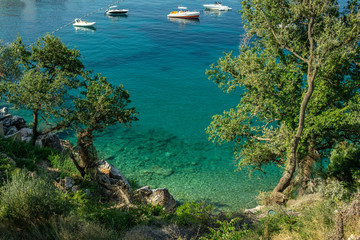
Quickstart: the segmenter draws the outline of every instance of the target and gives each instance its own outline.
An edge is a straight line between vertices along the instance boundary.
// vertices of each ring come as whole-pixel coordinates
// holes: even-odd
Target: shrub
[[[229,221],[226,220],[222,221],[218,220],[217,222],[220,226],[216,228],[209,228],[210,231],[211,232],[204,237],[199,238],[205,240],[207,239],[212,240],[230,240],[228,239],[234,240],[243,239],[248,235],[252,232],[248,229],[247,230],[247,225],[243,226],[243,229],[238,228],[236,225],[237,222],[240,221],[240,218],[234,218]]]
[[[14,229],[2,227],[0,223],[0,239],[9,240],[31,239],[44,240],[52,239],[77,240],[103,240],[120,239],[116,232],[103,226],[103,225],[96,222],[88,221],[84,221],[75,216],[76,215],[62,216],[55,216],[51,217],[48,221],[45,221],[38,225],[29,225],[25,227],[22,231],[17,231]]]
[[[59,169],[61,173],[61,178],[71,175],[77,175],[78,173],[78,171],[75,166],[71,159],[67,156],[62,154],[53,153],[47,157],[52,167]]]
[[[36,169],[36,163],[42,160],[46,160],[53,152],[53,149],[45,148],[35,147],[30,144],[23,142],[19,141],[15,141],[11,139],[7,139],[0,136],[0,152],[5,153],[10,157],[16,162],[17,167],[21,168],[25,167],[32,171]]]
[[[184,226],[189,225],[187,226],[194,225],[210,225],[214,223],[214,207],[210,205],[208,205],[204,203],[189,202],[187,203],[182,204],[184,205],[179,206],[176,212],[176,218],[175,218],[177,223]]]
[[[11,180],[8,180],[1,189],[0,202],[0,217],[19,223],[37,223],[44,219],[48,218],[52,215],[64,212],[66,208],[66,203],[63,199],[60,193],[49,180],[46,180],[38,176],[30,176],[25,170],[21,170],[13,175]]]
[[[345,188],[344,183],[336,180],[332,180],[327,182],[322,182],[319,187],[319,191],[323,196],[325,198],[337,203],[348,198],[349,198],[350,194],[348,190]]]
[[[6,157],[4,157],[0,155],[0,171],[4,171],[5,173],[5,171],[9,172],[15,169],[15,164]]]
[[[359,184],[358,180],[360,180],[360,146],[348,143],[342,143],[337,146],[331,153],[330,162],[327,169],[328,177],[334,178],[340,181],[344,182],[346,187],[350,187]]]
[[[127,212],[116,208],[111,208],[111,205],[101,203],[89,198],[83,191],[79,191],[68,195],[69,200],[72,206],[72,213],[77,216],[83,221],[87,221],[96,222],[103,225],[108,228],[112,229],[120,233],[125,230],[129,229],[135,225],[133,216]]]

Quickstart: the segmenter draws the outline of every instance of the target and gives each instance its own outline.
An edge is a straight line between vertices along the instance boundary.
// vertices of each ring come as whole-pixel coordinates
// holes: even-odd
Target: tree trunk
[[[33,135],[31,140],[31,144],[34,146],[36,142],[37,138],[39,134],[37,130],[38,126],[38,110],[34,110],[33,115]]]
[[[94,156],[95,152],[94,153],[95,150],[93,144],[93,140],[92,133],[91,133],[87,131],[83,131],[85,132],[80,132],[77,137],[77,142],[79,149],[78,151],[80,159],[81,164],[84,169],[93,169],[95,166],[96,162],[96,156]]]
[[[314,90],[314,82],[317,71],[317,67],[315,65],[315,61],[314,50],[315,46],[313,25],[315,16],[312,16],[309,21],[308,26],[309,53],[309,58],[307,62],[308,67],[307,72],[307,78],[308,88],[306,93],[304,97],[301,104],[300,109],[299,121],[297,131],[293,139],[292,145],[290,150],[289,163],[283,175],[278,184],[274,189],[271,196],[276,196],[277,193],[282,192],[289,186],[291,181],[293,178],[296,169],[297,159],[297,150],[302,133],[305,123],[305,119],[306,109]]]
[[[77,169],[80,173],[83,178],[85,175],[85,168],[80,166],[77,161],[73,153],[73,150],[70,150],[70,157]]]

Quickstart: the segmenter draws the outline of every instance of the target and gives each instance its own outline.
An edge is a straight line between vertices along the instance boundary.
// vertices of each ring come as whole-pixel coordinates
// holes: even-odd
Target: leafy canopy
[[[336,1],[309,0],[305,1],[274,0],[244,0],[241,12],[245,23],[246,35],[238,56],[228,53],[207,71],[207,76],[226,92],[232,91],[238,87],[242,90],[240,102],[237,107],[229,110],[220,115],[215,115],[207,131],[209,138],[216,142],[231,141],[235,143],[235,155],[239,162],[239,167],[250,166],[261,171],[264,164],[282,164],[292,162],[293,170],[306,159],[311,158],[315,160],[327,157],[330,151],[337,143],[346,140],[359,143],[360,106],[359,101],[360,74],[359,61],[360,18],[359,16],[359,1],[350,1],[346,8],[340,8]],[[293,173],[289,170],[291,179]]]

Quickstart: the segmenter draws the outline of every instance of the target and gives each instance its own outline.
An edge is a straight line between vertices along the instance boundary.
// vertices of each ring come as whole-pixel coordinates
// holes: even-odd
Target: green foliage
[[[191,202],[187,202],[178,207],[175,214],[176,214],[175,221],[179,224],[184,226],[199,225],[210,225],[215,222],[214,217],[214,208],[212,205],[204,203]]]
[[[34,46],[29,51],[23,44],[20,37],[12,44],[13,51],[18,53],[17,63],[23,71],[20,78],[6,84],[5,89],[5,95],[8,102],[18,109],[26,109],[32,111],[33,115],[33,140],[33,146],[38,135],[38,125],[40,120],[44,120],[49,129],[54,128],[58,129],[65,126],[59,123],[54,127],[49,122],[59,109],[65,108],[65,100],[68,96],[69,90],[78,87],[78,77],[81,73],[84,67],[80,60],[80,55],[79,50],[69,49],[57,38],[48,35],[38,40]]]
[[[13,162],[9,161],[9,159],[5,157],[0,156],[0,171],[7,172],[9,172],[15,169],[15,164]]]
[[[209,228],[210,231],[211,232],[204,237],[199,238],[205,240],[207,239],[212,240],[236,240],[243,239],[251,233],[251,232],[247,227],[246,225],[241,227],[243,228],[241,230],[236,224],[236,223],[241,220],[238,218],[234,218],[229,221],[227,220],[222,221],[218,220],[217,223],[220,226],[216,228]]]
[[[338,203],[349,198],[350,197],[350,193],[348,189],[345,188],[344,183],[337,180],[331,180],[327,182],[324,182],[320,185],[318,190],[324,197],[325,198],[330,200],[331,201]]]
[[[6,87],[6,83],[14,80],[18,77],[19,77],[21,71],[16,61],[18,57],[18,53],[16,53],[13,49],[11,45],[12,44],[3,45],[1,39],[0,41],[0,94],[4,94]]]
[[[78,171],[72,161],[67,155],[56,153],[51,153],[53,154],[49,156],[48,159],[52,167],[59,169],[59,170],[61,173],[60,177],[63,178],[66,176],[79,174],[78,173]]]
[[[264,231],[266,231],[265,235],[267,234],[271,235],[272,233],[280,231],[281,229],[285,229],[292,230],[296,224],[298,220],[298,218],[297,217],[290,214],[284,213],[276,213],[274,214],[269,214],[263,219],[261,221],[264,226]]]
[[[156,218],[165,220],[169,218],[169,213],[168,213],[164,211],[162,206],[160,206],[148,204],[149,205],[137,205],[136,207],[128,209],[128,213],[132,216],[132,224],[136,225],[143,224],[148,224],[151,222]]]
[[[46,180],[36,175],[31,176],[24,169],[14,174],[11,180],[8,180],[1,189],[0,201],[1,205],[0,210],[0,218],[10,220],[20,224],[23,223],[37,223],[55,214],[63,213],[66,209],[66,203],[60,193],[49,180]]]
[[[339,144],[331,153],[330,162],[327,168],[327,175],[328,177],[336,179],[340,181],[348,187],[359,185],[360,177],[360,146],[348,143]]]
[[[30,144],[24,142],[18,141],[13,141],[12,139],[2,138],[0,136],[0,152],[7,154],[10,157],[16,162],[16,166],[20,168],[26,167],[28,169],[32,171],[36,169],[35,163],[46,160],[49,156],[53,154],[54,150],[47,148],[42,148],[35,146],[35,147]]]
[[[238,105],[220,115],[215,115],[207,131],[210,139],[217,143],[230,141],[235,143],[235,155],[239,162],[239,167],[248,166],[260,171],[265,164],[287,164],[288,169],[284,173],[284,177],[276,189],[281,191],[289,185],[297,166],[302,167],[302,160],[309,158],[316,160],[327,158],[331,149],[348,138],[355,142],[360,142],[360,73],[360,46],[358,41],[360,34],[359,1],[350,1],[347,7],[340,9],[336,1],[303,1],[243,0],[241,11],[246,33],[238,55],[227,53],[206,72],[210,79],[226,92],[241,89],[241,99]]]
[[[88,73],[85,73],[80,94],[81,95],[74,98],[72,107],[64,117],[71,127],[76,132],[77,138],[77,145],[81,164],[84,169],[90,169],[94,167],[97,160],[96,150],[93,145],[95,133],[103,132],[109,125],[113,125],[119,123],[127,126],[133,121],[137,121],[135,108],[127,107],[130,102],[129,98],[129,94],[122,85],[118,86],[115,86],[108,82],[106,78],[100,75],[92,76]]]
[[[2,226],[0,222],[0,229],[1,233],[0,238],[2,240],[14,240],[31,239],[46,240],[51,239],[58,240],[62,239],[71,240],[106,240],[119,239],[118,234],[113,230],[105,227],[97,222],[88,221],[84,221],[75,215],[71,215],[67,216],[62,215],[60,216],[54,216],[49,219],[44,221],[37,225],[33,224],[28,225],[23,227],[22,232],[17,229],[12,229],[11,226]]]

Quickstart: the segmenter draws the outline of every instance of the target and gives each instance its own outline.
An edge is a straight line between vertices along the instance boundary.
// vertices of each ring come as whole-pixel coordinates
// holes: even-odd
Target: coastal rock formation
[[[140,202],[144,204],[150,204],[163,206],[163,209],[171,211],[176,209],[177,203],[173,197],[166,188],[155,189],[153,190],[146,186],[135,191],[135,198],[131,193],[130,185],[127,179],[122,175],[120,171],[111,164],[104,160],[98,162],[95,172],[96,179],[104,196],[105,196],[110,200],[112,200],[124,205],[131,205],[134,201],[134,199],[140,199]],[[10,137],[19,141],[30,142],[33,134],[33,130],[26,127],[26,122],[22,117],[9,115],[7,108],[2,108],[0,111],[0,136]],[[48,147],[60,152],[67,151],[72,151],[72,145],[67,141],[60,139],[56,134],[48,133],[48,134],[39,136],[36,141],[36,145],[42,147]],[[70,177],[66,177],[63,183],[60,180],[59,186],[67,190],[77,191],[74,181]],[[168,176],[173,174],[173,170],[155,166],[151,172],[161,176]]]
[[[131,203],[131,198],[129,193],[130,191],[130,186],[126,178],[122,175],[120,171],[106,161],[102,160],[98,163],[96,176],[101,189],[102,193],[110,199],[115,201],[121,204],[127,205]]]
[[[177,205],[176,201],[166,188],[154,189],[153,191],[149,186],[145,186],[135,191],[136,195],[141,201],[144,204],[150,204],[163,206],[163,209],[167,211],[171,211],[176,210]]]
[[[7,113],[9,112],[5,106],[4,108],[0,109],[0,136],[4,136],[8,138],[12,138],[15,140],[20,140],[26,142],[30,142],[32,137],[33,131],[32,129],[26,127],[26,123],[25,119],[18,116],[13,116]],[[68,148],[68,142],[57,137],[57,134],[49,133],[44,135],[39,136],[36,141],[36,145],[42,147],[48,147],[60,152],[61,152]]]

